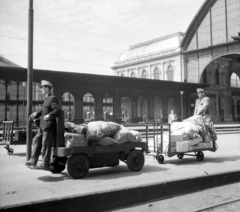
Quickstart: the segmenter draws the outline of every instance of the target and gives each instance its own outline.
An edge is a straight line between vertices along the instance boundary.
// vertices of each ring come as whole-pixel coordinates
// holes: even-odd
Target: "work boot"
[[[25,163],[26,166],[35,166],[37,165],[32,162],[31,161],[31,160],[27,161]]]
[[[50,171],[52,168],[48,166],[45,166],[41,164],[39,165],[33,166],[29,166],[30,169],[35,170],[41,170]]]

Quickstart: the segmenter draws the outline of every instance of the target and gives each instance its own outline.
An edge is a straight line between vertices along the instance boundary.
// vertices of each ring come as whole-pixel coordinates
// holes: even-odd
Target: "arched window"
[[[232,73],[230,81],[231,85],[231,87],[233,87],[240,88],[240,81],[239,77],[236,73]]]
[[[110,94],[105,94],[103,97],[103,119],[106,121],[110,121],[112,119],[113,111],[113,100],[112,96],[108,95]]]
[[[69,92],[65,92],[62,96],[62,109],[64,112],[64,120],[67,121],[72,121],[73,118],[74,120],[74,112],[75,114],[74,107],[74,96]]]
[[[167,71],[167,80],[172,81],[173,81],[173,66],[171,65],[169,65]]]
[[[131,122],[131,99],[128,97],[122,97],[121,100],[121,106],[122,114],[121,119],[122,117],[122,122]]]
[[[121,77],[124,77],[125,76],[123,72],[121,75]]]
[[[131,74],[131,77],[136,77],[136,75],[133,71]]]
[[[90,93],[86,93],[83,97],[83,115],[84,119],[94,120],[95,116],[95,108],[94,103],[95,101],[93,95]]]
[[[153,79],[159,79],[159,69],[157,68],[155,68],[153,75]]]
[[[197,81],[197,76],[196,61],[194,60],[190,60],[187,64],[187,82],[192,82],[196,83]]]
[[[147,78],[147,72],[148,71],[144,70],[142,72],[142,78],[148,79]]]

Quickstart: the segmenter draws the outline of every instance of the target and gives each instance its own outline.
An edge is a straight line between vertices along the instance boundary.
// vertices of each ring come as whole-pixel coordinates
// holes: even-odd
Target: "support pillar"
[[[95,120],[104,120],[103,117],[103,99],[99,97],[101,95],[95,97]]]
[[[5,87],[5,112],[4,121],[7,121],[7,101],[8,101],[7,97],[7,93],[8,87],[9,83],[8,85],[9,82],[5,81],[5,85],[4,83]]]
[[[168,123],[168,104],[167,106],[168,102],[167,104],[167,99],[165,96],[163,99],[163,123]]]
[[[17,88],[16,103],[16,125],[18,128],[19,124],[19,81],[17,81]]]
[[[121,114],[122,116],[121,112],[122,114],[121,107],[121,99],[119,95],[115,95],[113,99],[113,120],[114,122],[121,123]]]
[[[151,95],[148,99],[149,101],[148,100],[149,105],[149,109],[148,112],[149,110],[148,117],[148,122],[153,122],[154,120],[154,99]]]
[[[74,108],[75,114],[74,112],[73,122],[77,124],[80,124],[84,123],[83,112],[83,99],[81,98],[75,98],[74,101]]]
[[[138,103],[137,98],[131,98],[131,123],[138,123],[139,119],[138,121]]]
[[[183,95],[184,91],[180,91],[181,97],[181,122],[183,119]]]

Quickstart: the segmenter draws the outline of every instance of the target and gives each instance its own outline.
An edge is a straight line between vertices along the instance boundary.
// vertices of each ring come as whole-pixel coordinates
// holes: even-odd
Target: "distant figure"
[[[170,124],[178,120],[177,115],[172,108],[171,112],[168,117],[168,124]]]

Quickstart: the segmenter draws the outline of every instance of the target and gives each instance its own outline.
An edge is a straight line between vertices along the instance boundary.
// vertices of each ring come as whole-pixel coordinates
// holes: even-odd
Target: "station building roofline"
[[[82,73],[70,72],[56,71],[35,69],[33,71],[33,82],[39,82],[44,79],[49,81],[54,82],[71,85],[75,87],[80,86],[97,86],[106,87],[118,89],[137,89],[149,91],[158,91],[163,90],[180,91],[195,92],[198,87],[205,88],[210,86],[208,84],[192,83],[179,82],[171,81],[160,80],[148,79],[137,78],[101,75]],[[0,67],[0,80],[25,81],[27,80],[27,68],[9,67]]]
[[[141,46],[149,44],[157,41],[164,40],[168,38],[175,37],[173,36],[179,35],[184,36],[185,33],[181,32],[177,32],[175,33],[174,33],[164,36],[156,38],[143,42],[130,46],[130,49],[136,48]]]
[[[209,7],[213,7],[211,6],[218,0],[205,0],[199,10],[198,10],[196,14],[190,23],[185,33],[185,35],[182,40],[180,45],[183,49],[188,43],[190,39],[191,40],[194,35],[195,31],[195,28],[199,26],[201,22],[202,21],[209,10]]]
[[[137,44],[135,44],[129,47],[130,48],[121,53],[117,60],[118,61],[122,61],[127,59],[134,58],[152,53],[152,52],[156,52],[163,51],[170,49],[175,49],[180,48],[180,42],[185,33],[182,32],[176,32],[174,33],[160,37],[142,42]],[[178,37],[179,41],[176,45],[174,44],[169,47],[162,45],[164,44],[160,43],[175,37]]]

